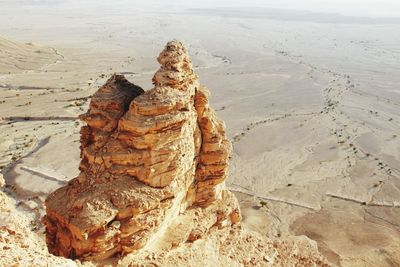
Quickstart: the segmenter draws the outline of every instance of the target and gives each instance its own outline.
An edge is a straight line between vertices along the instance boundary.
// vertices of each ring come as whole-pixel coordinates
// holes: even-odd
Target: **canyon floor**
[[[158,66],[155,57],[167,41],[177,38],[186,44],[201,82],[211,91],[211,103],[225,123],[234,148],[227,185],[239,197],[245,227],[271,237],[305,236],[316,241],[319,249],[332,264],[340,266],[400,266],[400,254],[400,22],[375,19],[345,19],[341,17],[327,21],[323,15],[310,17],[307,13],[288,13],[280,19],[271,15],[272,11],[256,9],[189,9],[184,7],[116,5],[87,3],[78,5],[71,3],[25,5],[11,2],[0,9],[0,154],[0,167],[6,181],[6,192],[14,198],[19,208],[18,212],[26,214],[33,233],[40,239],[44,235],[40,220],[44,213],[43,202],[48,194],[63,185],[78,174],[80,123],[77,116],[87,110],[89,98],[113,73],[123,74],[132,82],[146,89],[151,89],[151,77]],[[19,219],[3,217],[0,223]]]

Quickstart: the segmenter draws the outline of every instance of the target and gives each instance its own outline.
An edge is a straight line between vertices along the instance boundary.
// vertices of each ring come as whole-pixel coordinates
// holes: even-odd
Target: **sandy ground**
[[[76,117],[88,108],[88,97],[114,72],[123,73],[131,81],[147,89],[151,88],[151,77],[157,67],[156,57],[167,41],[176,38],[186,42],[201,82],[212,91],[211,103],[225,122],[234,147],[228,186],[237,193],[241,203],[245,226],[269,236],[305,235],[317,241],[320,250],[332,263],[343,266],[400,266],[400,126],[400,29],[397,21],[384,22],[373,20],[324,20],[322,15],[309,19],[300,13],[293,18],[289,13],[279,20],[255,9],[220,11],[181,7],[118,5],[113,7],[89,2],[85,4],[52,2],[45,4],[6,1],[0,9],[0,136],[0,166],[7,182],[6,191],[17,199],[20,209],[32,211],[32,230],[41,237],[43,230],[38,220],[43,213],[43,201],[48,193],[63,185],[78,173],[80,123]]]

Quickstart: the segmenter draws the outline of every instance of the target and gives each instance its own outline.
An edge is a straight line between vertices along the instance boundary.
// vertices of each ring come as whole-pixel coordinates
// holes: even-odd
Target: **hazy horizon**
[[[383,0],[379,1],[375,0],[326,0],[322,1],[314,0],[269,0],[265,1],[261,0],[197,0],[175,0],[166,2],[161,0],[149,0],[145,2],[139,1],[118,0],[114,1],[103,1],[99,3],[99,1],[89,0],[84,1],[72,0],[0,0],[0,5],[6,4],[35,5],[61,5],[65,3],[83,5],[96,3],[97,6],[101,5],[112,6],[128,5],[135,6],[139,8],[147,8],[158,7],[175,9],[196,8],[231,7],[251,7],[274,8],[307,11],[322,13],[334,13],[346,16],[379,17],[400,17],[400,2],[395,0]]]

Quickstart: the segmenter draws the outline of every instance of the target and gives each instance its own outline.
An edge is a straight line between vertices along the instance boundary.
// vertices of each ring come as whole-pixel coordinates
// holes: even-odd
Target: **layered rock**
[[[199,84],[198,78],[194,73],[186,50],[180,42],[174,41],[167,44],[157,59],[161,66],[153,78],[154,88],[145,92],[139,87],[128,82],[123,76],[114,75],[93,95],[88,112],[80,117],[86,124],[81,131],[81,173],[66,186],[55,191],[46,200],[46,215],[43,220],[46,226],[46,236],[48,247],[53,254],[71,258],[92,259],[105,259],[117,254],[123,254],[156,246],[171,247],[200,238],[213,227],[225,227],[239,222],[240,217],[236,198],[224,187],[231,144],[226,137],[223,122],[217,119],[214,112],[208,105],[208,91]],[[185,225],[178,234],[174,233],[175,226],[184,221]]]
[[[227,174],[227,167],[229,155],[231,152],[231,144],[225,134],[225,124],[216,117],[214,110],[209,107],[208,99],[209,93],[205,87],[200,86],[195,95],[195,106],[197,113],[198,124],[200,128],[202,141],[200,149],[198,164],[196,170],[196,180],[197,184],[196,189],[196,196],[195,203],[200,206],[204,207],[209,205],[216,200],[223,188],[223,182],[226,178]]]

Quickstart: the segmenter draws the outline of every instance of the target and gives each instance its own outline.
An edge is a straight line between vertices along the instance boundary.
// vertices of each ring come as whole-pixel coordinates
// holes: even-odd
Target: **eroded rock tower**
[[[81,128],[81,153],[80,174],[65,186],[52,193],[46,200],[46,215],[44,219],[48,248],[53,254],[71,258],[104,260],[116,254],[124,254],[152,246],[172,247],[184,242],[191,242],[203,236],[212,227],[227,227],[240,221],[237,199],[224,187],[231,145],[226,136],[224,123],[216,117],[214,110],[209,107],[208,90],[199,84],[198,77],[194,74],[188,54],[181,42],[173,41],[168,43],[157,59],[161,66],[153,78],[154,89],[146,91],[128,81],[121,75],[114,75],[93,95],[88,112],[79,117],[88,125]]]

